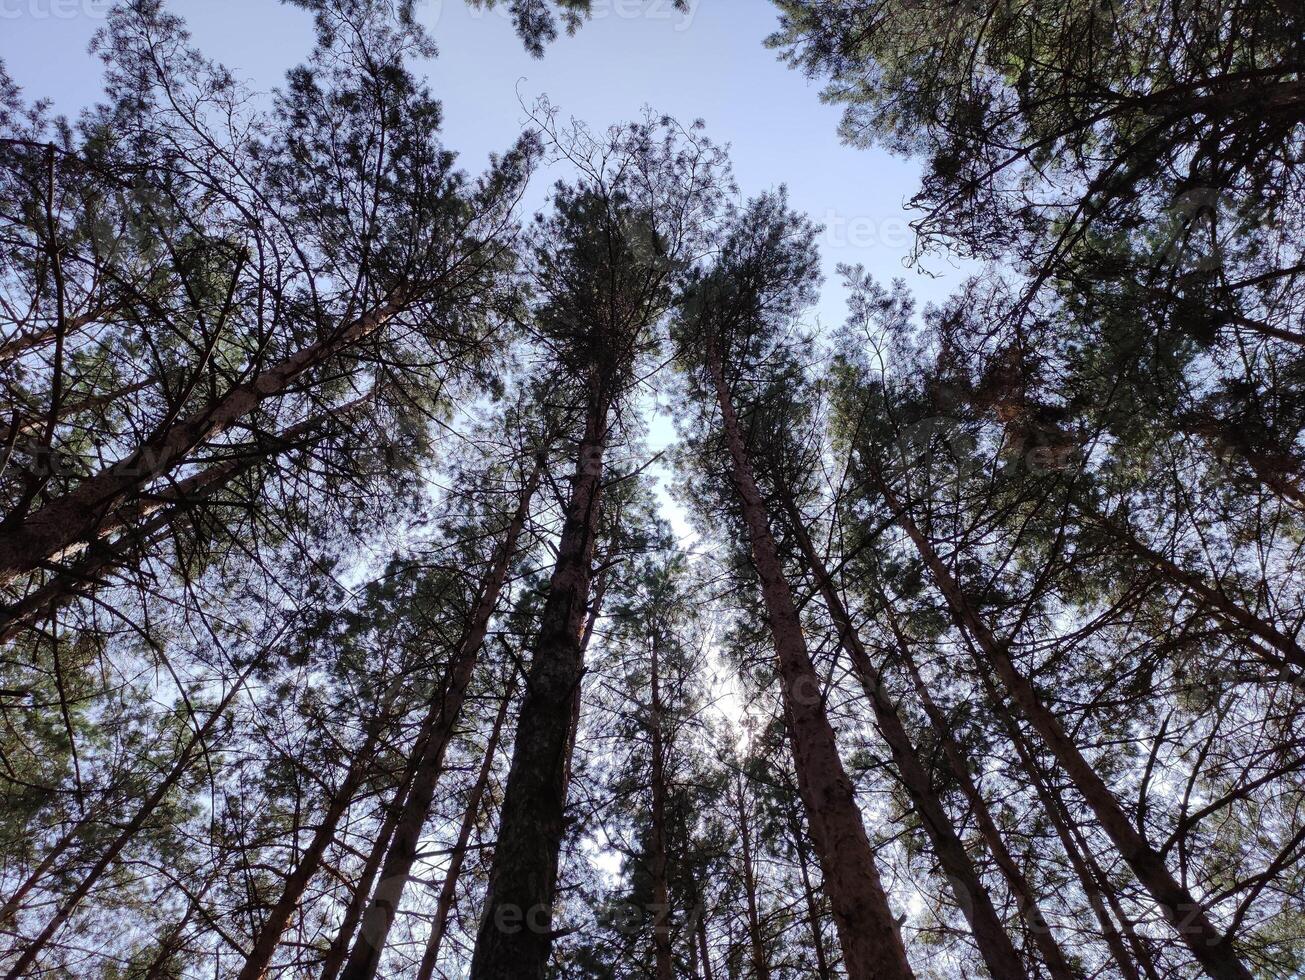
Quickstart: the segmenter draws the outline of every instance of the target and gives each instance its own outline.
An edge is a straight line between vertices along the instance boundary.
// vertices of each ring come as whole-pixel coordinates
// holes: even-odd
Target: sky
[[[445,107],[444,141],[471,173],[482,171],[490,153],[508,149],[527,123],[525,107],[544,94],[567,115],[598,129],[642,116],[645,106],[688,124],[701,117],[713,141],[728,145],[742,197],[786,185],[792,206],[825,227],[820,243],[826,281],[820,302],[809,314],[813,324],[832,328],[843,321],[845,296],[835,270],[839,263],[863,264],[880,281],[902,276],[922,300],[941,300],[960,275],[944,258],[930,259],[928,276],[904,265],[912,243],[906,204],[919,183],[919,163],[841,144],[837,132],[840,110],[819,100],[819,85],[783,64],[763,40],[778,26],[776,8],[763,0],[691,0],[689,13],[676,12],[669,0],[594,0],[594,17],[574,36],[559,38],[540,61],[526,53],[502,7],[492,11],[471,9],[461,0],[423,0],[417,14],[439,45],[438,57],[418,66]],[[99,97],[102,78],[100,62],[86,51],[113,0],[0,0],[0,58],[29,99],[48,98],[57,112],[73,117]],[[170,0],[169,8],[187,22],[197,46],[256,91],[270,91],[308,54],[312,43],[311,15],[275,0]],[[668,413],[655,414],[648,437],[652,452],[662,449],[674,436]],[[525,202],[530,211],[543,207],[556,173],[538,176]],[[681,511],[668,500],[668,516],[682,538],[691,537]]]

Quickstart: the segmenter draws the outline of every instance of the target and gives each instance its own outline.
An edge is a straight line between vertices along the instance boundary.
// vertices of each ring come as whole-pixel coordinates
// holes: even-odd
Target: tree
[[[487,899],[471,968],[473,978],[543,976],[554,936],[551,923],[559,854],[565,827],[566,776],[573,703],[583,670],[580,644],[589,601],[607,449],[643,358],[656,346],[651,331],[671,302],[676,276],[697,247],[723,178],[719,153],[696,131],[684,131],[664,120],[659,129],[647,122],[611,132],[604,141],[575,130],[557,144],[584,174],[579,185],[557,187],[552,218],[537,223],[532,274],[542,300],[535,314],[537,335],[555,360],[559,392],[576,416],[575,460],[556,560],[532,653]]]
[[[776,332],[810,300],[817,276],[812,227],[787,211],[783,195],[761,198],[749,205],[721,246],[718,264],[689,290],[679,334],[681,358],[713,399],[721,414],[720,431],[728,453],[729,478],[739,499],[775,645],[798,782],[824,876],[850,977],[912,977],[899,931],[880,880],[874,856],[820,696],[821,684],[806,647],[791,587],[782,568],[765,503],[758,488],[736,404],[738,375],[748,376],[772,354]]]

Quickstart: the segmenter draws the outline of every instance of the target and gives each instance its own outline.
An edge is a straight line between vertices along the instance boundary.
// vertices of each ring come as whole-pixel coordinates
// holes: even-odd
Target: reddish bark
[[[839,643],[851,662],[897,768],[901,781],[922,821],[936,858],[945,872],[956,902],[965,916],[986,965],[993,976],[1022,976],[1024,966],[994,907],[988,891],[935,791],[917,750],[868,653],[820,554],[816,551],[791,493],[779,494],[788,513],[790,529],[823,598],[837,632]]]
[[[25,515],[11,515],[0,535],[0,585],[5,585],[79,543],[96,539],[104,522],[124,504],[158,478],[180,466],[197,447],[223,433],[270,398],[284,394],[296,380],[377,331],[404,308],[396,297],[381,305],[246,381],[229,389],[215,403],[163,427],[126,458],[83,481],[80,485]]]
[[[1036,793],[1058,837],[1102,931],[1102,936],[1124,980],[1141,980],[1136,966],[1122,942],[1120,934],[1106,906],[1099,880],[1090,867],[1070,828],[1065,809],[1047,785],[1040,766],[1018,726],[997,699],[997,693],[985,677],[985,686],[991,699],[996,706],[995,712],[1002,722],[1019,756],[1022,768],[1029,775]]]
[[[23,628],[42,617],[50,614],[82,595],[83,586],[99,582],[103,576],[123,564],[141,541],[150,544],[166,538],[165,532],[179,516],[205,500],[264,459],[265,455],[252,454],[213,465],[150,497],[132,500],[104,521],[95,540],[72,547],[85,549],[75,562],[55,573],[49,581],[0,611],[0,644],[20,634]],[[333,419],[356,410],[370,401],[370,394],[335,410],[331,415],[310,420],[285,430],[276,437],[278,447],[292,448]],[[125,532],[109,541],[110,534]]]
[[[309,883],[319,870],[327,848],[334,842],[339,823],[374,765],[376,749],[384,729],[389,721],[389,713],[398,692],[397,682],[392,687],[367,725],[363,742],[355,754],[343,779],[328,801],[310,841],[294,868],[287,877],[280,896],[268,914],[254,938],[254,943],[237,980],[261,980],[266,975],[282,936],[292,916],[298,908]]]
[[[492,618],[497,606],[541,477],[541,466],[537,462],[520,493],[516,507],[493,564],[482,583],[475,610],[448,671],[444,691],[436,704],[413,782],[407,797],[374,894],[342,974],[343,980],[368,980],[375,976],[387,937],[401,903],[403,892],[417,857],[420,834],[426,822],[443,766],[444,757],[453,735]]]
[[[385,815],[356,885],[353,889],[336,935],[323,960],[321,980],[335,980],[345,963],[356,931],[366,909],[373,885],[395,833],[407,795],[415,778],[421,751],[420,743],[405,766],[393,797],[384,809]]]
[[[1251,974],[1234,952],[1230,939],[1215,927],[1202,904],[1170,873],[1159,853],[1141,836],[1117,800],[1031,684],[963,594],[955,578],[874,467],[867,464],[867,473],[903,530],[912,541],[957,620],[975,640],[1006,689],[1062,767],[1097,818],[1101,826],[1188,947],[1194,958],[1214,980],[1250,980]]]
[[[755,480],[730,390],[726,385],[721,354],[714,339],[709,342],[708,370],[716,391],[727,446],[732,463],[731,478],[740,500],[776,650],[798,784],[840,939],[849,980],[899,980],[913,976],[895,918],[891,911],[851,783],[845,773],[821,694],[820,679],[811,660],[790,585],[784,575],[765,506]]]
[[[818,894],[812,882],[807,844],[803,839],[801,824],[796,812],[789,812],[790,822],[791,841],[798,859],[800,878],[802,883],[813,950],[816,958],[816,975],[823,980],[831,980],[832,976],[822,928]]]
[[[770,968],[760,922],[758,894],[752,848],[751,834],[744,780],[740,774],[736,784],[736,805],[739,822],[744,886],[747,903],[747,918],[750,950],[755,980],[770,980]]]
[[[114,865],[122,851],[143,827],[172,790],[187,772],[196,755],[248,678],[263,663],[263,656],[259,656],[240,674],[223,698],[191,736],[167,774],[125,823],[56,911],[38,936],[25,945],[6,976],[6,980],[20,980],[33,975],[36,961],[50,941],[60,930],[107,871]],[[264,656],[280,638],[279,634],[263,650]]]
[[[481,766],[469,795],[463,821],[456,842],[453,846],[437,900],[436,910],[424,954],[417,973],[417,980],[432,980],[456,894],[456,889],[471,836],[479,819],[484,794],[489,782],[504,723],[515,692],[515,683],[511,682],[501,702],[490,732]]]
[[[566,827],[567,766],[574,700],[583,672],[582,632],[589,604],[610,404],[595,393],[589,404],[553,572],[541,617],[518,724],[487,896],[470,969],[471,980],[524,980],[544,977],[555,936],[552,925],[559,854]]]
[[[1042,956],[1049,975],[1056,980],[1072,980],[1074,974],[1039,906],[1036,894],[1015,858],[1008,849],[985,800],[970,772],[970,761],[952,734],[952,726],[935,702],[917,667],[908,642],[889,600],[880,593],[883,608],[904,664],[950,769],[967,800],[986,844],[1012,893],[1017,896],[1034,941]]]

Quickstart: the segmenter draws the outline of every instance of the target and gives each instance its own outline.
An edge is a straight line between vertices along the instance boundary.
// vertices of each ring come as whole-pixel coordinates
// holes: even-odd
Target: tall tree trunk
[[[689,898],[693,904],[689,920],[686,924],[686,932],[693,960],[693,974],[696,980],[713,980],[707,940],[706,913],[705,900],[700,883],[696,875],[690,874],[688,878]],[[679,813],[679,831],[686,848],[691,840],[687,816],[682,809]]]
[[[1240,457],[1263,486],[1297,509],[1305,510],[1305,489],[1302,485],[1296,461],[1275,453],[1267,453],[1255,448],[1239,427],[1209,413],[1200,413],[1178,418],[1175,423],[1180,430],[1203,439],[1211,445],[1217,458],[1224,460],[1230,455]]]
[[[60,837],[58,841],[47,850],[31,873],[14,889],[0,909],[0,929],[7,929],[12,923],[12,919],[22,908],[23,899],[47,876],[59,858],[80,836],[88,824],[98,819],[105,807],[101,804],[95,806]]]
[[[1212,586],[1200,575],[1182,568],[1177,563],[1144,544],[1131,531],[1102,516],[1087,512],[1082,512],[1088,521],[1120,544],[1135,557],[1145,562],[1171,581],[1194,594],[1223,621],[1243,630],[1269,646],[1299,670],[1305,671],[1305,650],[1296,639],[1285,634],[1247,609],[1218,588]]]
[[[754,970],[754,980],[770,980],[770,967],[761,928],[756,878],[744,777],[740,774],[736,783],[736,799],[743,864],[745,894],[747,901],[747,917],[751,956]]]
[[[573,776],[574,767],[583,702],[583,681],[584,659],[596,628],[596,623],[600,617],[608,579],[606,569],[597,579],[594,586],[594,596],[588,612],[580,642],[581,668],[582,679],[576,686],[572,697],[570,721],[568,730],[564,779],[568,799]]]
[[[650,721],[652,748],[651,771],[652,809],[651,813],[652,833],[650,862],[653,902],[653,939],[656,980],[674,980],[670,896],[668,879],[667,810],[667,794],[663,721],[664,708],[661,697],[659,647],[660,631],[654,626],[651,638],[651,716]]]
[[[825,943],[819,906],[819,897],[811,879],[810,864],[807,845],[801,824],[800,816],[793,802],[792,788],[786,787],[789,805],[788,816],[790,839],[797,857],[812,940],[812,948],[816,958],[817,974],[820,980],[831,980],[832,975]]]
[[[33,975],[36,961],[50,941],[74,913],[86,896],[113,865],[122,851],[140,831],[188,770],[194,758],[251,674],[264,663],[266,654],[279,640],[284,631],[284,626],[246,669],[239,675],[223,698],[189,739],[171,768],[153,791],[141,804],[62,903],[38,936],[25,945],[5,980],[22,980]]]
[[[1051,977],[1057,980],[1072,980],[1074,973],[1039,906],[1037,896],[1016,860],[1007,847],[988,806],[970,771],[970,761],[952,733],[952,725],[935,702],[919,671],[907,639],[890,600],[881,589],[878,595],[901,658],[951,772],[964,794],[987,846],[1011,891],[1019,900],[1022,913]]]
[[[166,537],[165,532],[181,514],[187,513],[266,457],[255,454],[212,465],[151,497],[132,500],[104,520],[95,539],[71,547],[82,552],[74,563],[56,571],[45,585],[31,591],[7,607],[0,607],[0,643],[8,642],[35,620],[52,613],[80,596],[84,584],[98,582],[106,574],[122,565],[139,542],[151,543]],[[284,430],[276,438],[277,451],[302,445],[306,438],[336,418],[353,412],[372,400],[369,394],[336,410],[329,416],[320,416]],[[110,534],[124,532],[110,540]]]
[[[783,572],[765,506],[752,471],[742,431],[725,381],[722,357],[715,337],[709,339],[708,367],[720,407],[725,438],[732,463],[731,477],[740,499],[776,651],[798,783],[840,939],[849,980],[899,980],[913,976],[897,924],[891,911],[851,783],[844,770],[821,694],[820,680],[809,655],[791,588]]]
[[[405,801],[415,779],[422,746],[418,744],[403,769],[392,799],[384,809],[383,819],[356,885],[351,894],[337,933],[322,962],[321,980],[336,980],[346,961],[356,931],[368,904],[372,888],[396,831]]]
[[[411,788],[406,800],[362,927],[342,973],[343,980],[370,980],[375,976],[390,928],[393,924],[418,851],[419,838],[428,816],[448,745],[452,739],[481,650],[517,549],[519,538],[528,517],[530,505],[540,481],[542,464],[537,461],[520,493],[516,507],[494,561],[480,587],[476,607],[455,655],[449,666],[442,696],[438,699]]]
[[[489,782],[508,710],[515,694],[515,674],[513,674],[494,720],[478,775],[469,795],[463,821],[453,848],[437,900],[436,911],[424,954],[417,973],[417,980],[431,980],[437,964],[440,950],[447,928],[467,848],[479,818],[484,794]]]
[[[1152,955],[1144,940],[1138,933],[1132,920],[1127,916],[1117,891],[1105,872],[1094,858],[1081,831],[1069,817],[1059,796],[1054,796],[1062,812],[1062,817],[1075,845],[1081,861],[1096,883],[1099,893],[1104,899],[1118,925],[1117,934],[1121,933],[1127,940],[1135,961],[1149,980],[1161,980]]]
[[[697,927],[696,931],[702,969],[702,980],[714,980],[706,922],[705,910],[698,915]]]
[[[866,471],[906,535],[910,538],[956,618],[974,638],[1020,710],[1037,731],[1097,817],[1099,823],[1198,961],[1213,980],[1251,980],[1251,975],[1233,950],[1230,938],[1219,931],[1195,896],[1170,873],[1162,858],[1138,832],[1109,788],[1086,760],[1054,714],[1042,702],[1041,697],[965,597],[955,578],[874,466],[865,459]]]
[[[80,315],[65,317],[60,325],[31,330],[14,336],[0,342],[0,366],[30,351],[50,346],[61,334],[65,339],[117,311],[114,306],[105,304],[98,306]]]
[[[990,895],[934,788],[924,765],[830,575],[821,555],[816,551],[792,494],[782,490],[779,494],[789,518],[790,529],[817,584],[838,634],[839,644],[851,662],[897,768],[901,781],[918,813],[956,901],[969,924],[985,964],[994,977],[1019,977],[1025,973],[1023,964],[992,903]]]
[[[304,374],[379,330],[404,308],[398,298],[391,298],[366,314],[336,329],[326,338],[304,348],[245,382],[228,389],[214,404],[163,426],[126,458],[81,482],[77,487],[49,501],[34,512],[11,514],[0,526],[0,586],[6,585],[74,546],[98,538],[103,523],[121,507],[158,478],[180,467],[197,447],[223,433],[270,398],[283,394]]]
[[[156,379],[149,378],[114,391],[87,397],[76,402],[60,405],[56,417],[56,421],[61,421],[79,413],[102,407],[143,389],[155,383]],[[23,436],[33,435],[48,427],[50,419],[28,416],[16,413],[11,425],[0,424],[0,444],[6,444]]]
[[[999,695],[989,680],[984,676],[985,689],[1020,759],[1021,766],[1029,778],[1046,814],[1050,820],[1101,929],[1102,936],[1124,980],[1140,980],[1136,965],[1123,944],[1120,933],[1112,919],[1097,878],[1089,866],[1071,831],[1067,811],[1055,794],[1047,785],[1041,766],[1016,722],[996,700]]]
[[[363,740],[336,792],[330,798],[311,839],[297,864],[286,879],[280,896],[257,933],[251,950],[237,980],[261,980],[266,974],[285,929],[299,904],[308,885],[319,869],[327,849],[335,840],[339,823],[372,769],[381,736],[390,719],[390,711],[399,691],[397,680],[390,687],[367,726]]]
[[[596,391],[591,397],[558,549],[558,555],[541,618],[517,729],[489,885],[470,970],[471,980],[543,980],[554,939],[552,920],[559,855],[565,831],[566,775],[573,702],[583,671],[582,631],[589,602],[610,404]]]

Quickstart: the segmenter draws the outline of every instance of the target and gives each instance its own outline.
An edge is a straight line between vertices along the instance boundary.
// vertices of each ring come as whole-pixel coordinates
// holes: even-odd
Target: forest
[[[442,139],[443,105],[472,94],[436,91],[414,67],[440,40],[412,0],[289,0],[316,24],[300,62],[266,98],[253,98],[164,0],[118,0],[92,42],[105,79],[96,105],[69,121],[0,69],[0,970],[3,980],[453,980],[952,980],[1287,980],[1305,975],[1305,13],[1297,0],[772,0],[767,56],[841,112],[841,141],[914,161],[913,256],[952,256],[967,271],[944,302],[922,301],[902,279],[841,264],[842,322],[811,316],[823,289],[820,221],[794,207],[783,180],[744,189],[709,123],[646,112],[583,123],[543,96],[519,136],[477,171]],[[605,0],[467,0],[510,17],[519,45],[543,60]],[[545,172],[556,175],[540,213],[522,203]],[[695,537],[676,533],[666,493]]]

